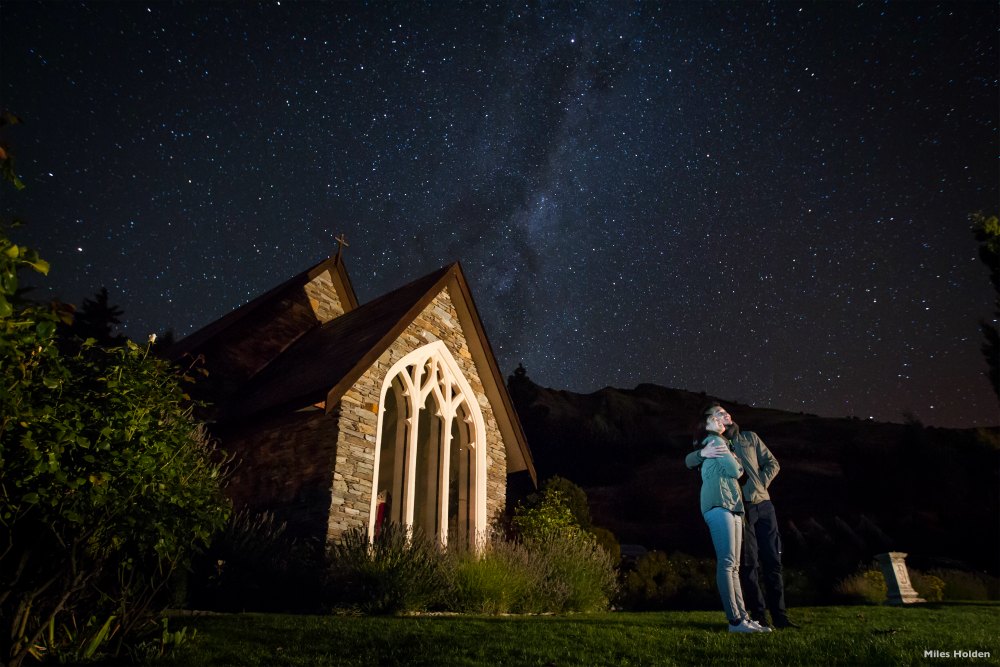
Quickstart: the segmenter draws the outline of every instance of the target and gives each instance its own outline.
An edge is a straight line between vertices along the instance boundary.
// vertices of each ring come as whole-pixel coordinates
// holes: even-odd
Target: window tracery
[[[475,546],[474,538],[485,530],[486,513],[485,502],[485,425],[476,396],[444,342],[435,341],[410,353],[391,367],[382,386],[373,477],[376,481],[372,504],[370,534],[376,535],[387,520],[405,524],[434,537],[441,546],[452,544]]]

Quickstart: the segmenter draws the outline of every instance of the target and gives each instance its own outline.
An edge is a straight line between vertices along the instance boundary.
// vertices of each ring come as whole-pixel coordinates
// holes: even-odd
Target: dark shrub
[[[998,591],[998,578],[984,574],[955,569],[933,569],[927,574],[934,575],[944,582],[943,599],[948,600],[993,600],[1000,599],[1000,591]]]
[[[190,608],[223,611],[313,612],[320,611],[323,592],[324,567],[322,563],[322,550],[318,545],[289,537],[286,523],[278,521],[272,513],[258,513],[242,510],[233,514],[223,531],[215,537],[210,548],[197,559],[187,581],[187,604]]]
[[[343,535],[340,542],[331,549],[331,589],[336,602],[353,607],[370,614],[389,614],[425,610],[441,603],[447,581],[444,570],[444,558],[436,546],[422,534],[418,532],[411,535],[405,526],[390,523],[383,526],[379,534],[371,542],[366,529],[352,529]]]
[[[920,572],[920,571],[911,569],[909,572],[911,581],[914,588],[920,597],[929,602],[937,602],[942,601],[945,587],[945,582],[937,576]]]
[[[867,567],[841,580],[835,587],[834,592],[838,598],[847,603],[856,604],[881,604],[885,602],[887,597],[887,587],[883,574],[879,569],[872,567]]]
[[[715,563],[713,559],[700,559],[678,552],[668,556],[662,552],[652,551],[644,555],[637,561],[633,570],[626,576],[624,601],[627,606],[638,609],[699,608],[713,608],[720,602],[715,581]]]

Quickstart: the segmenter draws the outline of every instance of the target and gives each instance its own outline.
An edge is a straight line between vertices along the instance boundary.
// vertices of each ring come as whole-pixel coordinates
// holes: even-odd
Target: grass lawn
[[[792,613],[803,628],[758,635],[729,635],[721,612],[661,612],[552,616],[433,616],[379,617],[242,614],[175,618],[171,626],[197,628],[197,637],[172,656],[156,663],[156,667],[211,665],[566,665],[853,665],[1000,664],[1000,603],[941,603],[900,608],[868,606],[796,608]],[[957,651],[988,652],[990,657],[955,656]],[[936,659],[924,651],[938,651]]]

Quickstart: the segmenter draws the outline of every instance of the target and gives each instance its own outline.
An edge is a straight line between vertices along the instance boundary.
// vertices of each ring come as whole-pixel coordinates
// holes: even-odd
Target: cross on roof
[[[336,258],[337,263],[339,264],[341,260],[343,249],[345,247],[350,247],[343,233],[341,235],[335,238],[335,239],[338,244],[338,248]]]

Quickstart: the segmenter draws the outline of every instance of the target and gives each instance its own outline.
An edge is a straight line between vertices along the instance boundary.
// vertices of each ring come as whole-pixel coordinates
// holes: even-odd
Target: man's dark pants
[[[740,573],[741,583],[746,609],[755,620],[764,621],[766,609],[770,609],[774,623],[787,619],[784,597],[781,554],[781,540],[772,501],[767,500],[756,504],[746,503],[745,528]],[[761,584],[766,591],[766,602],[761,590]]]

